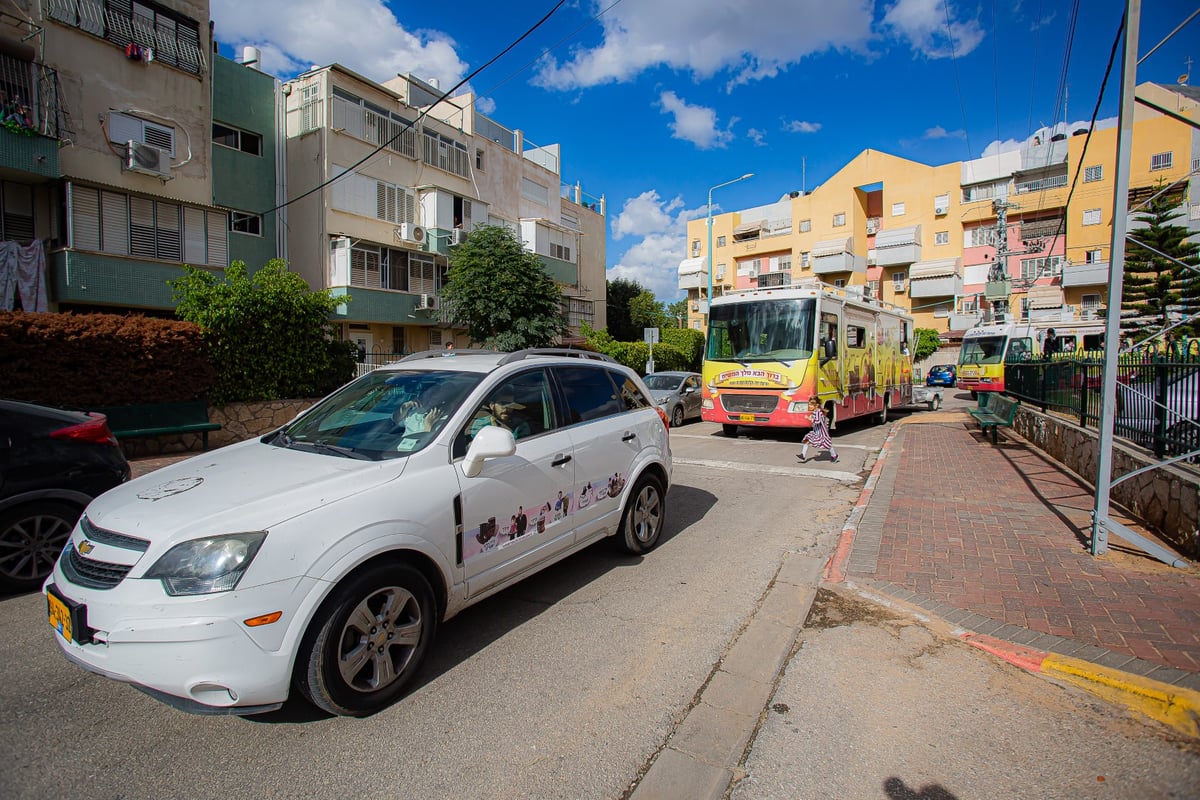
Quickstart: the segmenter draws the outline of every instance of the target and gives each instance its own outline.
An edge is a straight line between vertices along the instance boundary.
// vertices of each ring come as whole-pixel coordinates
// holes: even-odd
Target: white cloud
[[[410,33],[380,0],[227,0],[212,0],[210,12],[218,41],[233,46],[238,53],[243,45],[260,47],[264,71],[287,78],[314,65],[340,63],[374,80],[385,81],[399,74],[411,73],[424,79],[436,78],[444,90],[454,86],[467,73],[467,65],[457,56],[455,40],[443,33],[424,30]]]
[[[939,125],[926,129],[922,138],[931,140],[951,138],[965,139],[967,135],[966,131],[962,129],[957,129],[952,131],[948,131],[943,127]]]
[[[696,105],[690,105],[670,90],[660,94],[660,103],[663,113],[671,114],[673,119],[670,125],[673,137],[691,142],[702,150],[725,147],[733,137],[731,129],[737,118],[731,118],[725,130],[718,129],[715,109]]]
[[[963,21],[958,19],[955,11],[949,7],[949,0],[899,0],[888,8],[882,21],[882,27],[897,37],[908,42],[913,49],[931,59],[968,55],[983,41],[985,34],[977,19]]]
[[[678,289],[678,266],[686,250],[686,225],[688,220],[700,217],[706,213],[706,208],[686,209],[680,197],[664,201],[655,190],[647,190],[636,197],[626,200],[620,212],[612,222],[613,239],[619,239],[626,235],[640,236],[641,240],[632,245],[606,273],[609,280],[620,278],[637,282],[650,291],[661,301],[669,303],[681,298],[685,293]]]
[[[535,82],[548,88],[564,90],[633,80],[644,70],[661,67],[688,72],[698,79],[707,79],[719,73],[729,74],[729,88],[748,81],[772,77],[809,55],[831,49],[864,50],[871,35],[873,0],[843,0],[834,4],[824,0],[744,0],[738,3],[661,0],[613,4],[608,0],[590,3],[592,11],[608,8],[601,18],[603,41],[594,48],[576,47],[562,63],[552,55],[543,60]]]
[[[756,147],[766,146],[765,136],[765,132],[756,128],[750,128],[747,132],[747,138],[749,138]]]
[[[808,121],[793,120],[785,123],[783,130],[794,133],[815,133],[821,129],[822,124]]]

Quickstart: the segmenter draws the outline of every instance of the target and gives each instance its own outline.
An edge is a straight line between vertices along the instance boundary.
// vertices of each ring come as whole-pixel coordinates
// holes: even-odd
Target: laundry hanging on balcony
[[[48,312],[48,303],[45,282],[45,257],[42,240],[34,240],[30,245],[22,245],[14,241],[0,242],[0,310],[11,311],[14,307],[16,294],[20,296],[22,308],[30,312]]]

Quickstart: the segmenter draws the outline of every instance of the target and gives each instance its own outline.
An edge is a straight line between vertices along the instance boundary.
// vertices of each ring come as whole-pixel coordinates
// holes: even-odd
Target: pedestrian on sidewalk
[[[835,464],[838,460],[838,455],[834,449],[827,420],[819,398],[814,395],[808,400],[808,408],[812,423],[812,430],[803,437],[802,451],[799,455],[800,463],[805,463],[809,460],[808,455],[809,446],[822,450],[828,450],[831,462]]]

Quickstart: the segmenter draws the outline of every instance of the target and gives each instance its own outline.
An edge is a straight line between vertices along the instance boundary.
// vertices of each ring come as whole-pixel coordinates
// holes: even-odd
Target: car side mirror
[[[507,429],[496,426],[486,426],[477,432],[468,449],[462,465],[462,470],[465,476],[469,478],[476,477],[481,471],[486,459],[508,456],[514,454],[516,449],[516,441],[512,432]]]

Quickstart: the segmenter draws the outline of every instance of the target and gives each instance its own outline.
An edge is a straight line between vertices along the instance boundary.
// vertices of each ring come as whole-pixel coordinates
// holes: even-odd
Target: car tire
[[[722,424],[722,431],[724,436],[732,438],[736,438],[738,434],[738,426],[730,424]]]
[[[41,501],[15,507],[0,514],[0,589],[14,592],[38,590],[52,570],[81,514],[81,509],[77,506],[59,501]]]
[[[941,404],[941,399],[940,394],[934,394],[928,403],[929,410],[936,411],[940,408]]]
[[[684,424],[685,414],[682,406],[676,406],[672,412],[671,417],[671,427],[674,428],[680,427]]]
[[[1170,441],[1178,443],[1168,449],[1167,455],[1171,457],[1183,455],[1200,449],[1200,428],[1189,421],[1181,421],[1168,428],[1166,433]],[[1189,463],[1200,463],[1200,455],[1195,455],[1184,460]]]
[[[436,631],[437,623],[433,592],[427,580],[413,565],[381,562],[347,578],[322,605],[304,637],[296,665],[296,684],[304,696],[319,708],[335,715],[360,717],[375,713],[396,701],[422,665]]]
[[[635,555],[645,554],[656,546],[660,538],[665,522],[666,505],[662,482],[654,475],[643,475],[635,485],[627,501],[620,528],[622,544],[626,552]]]

